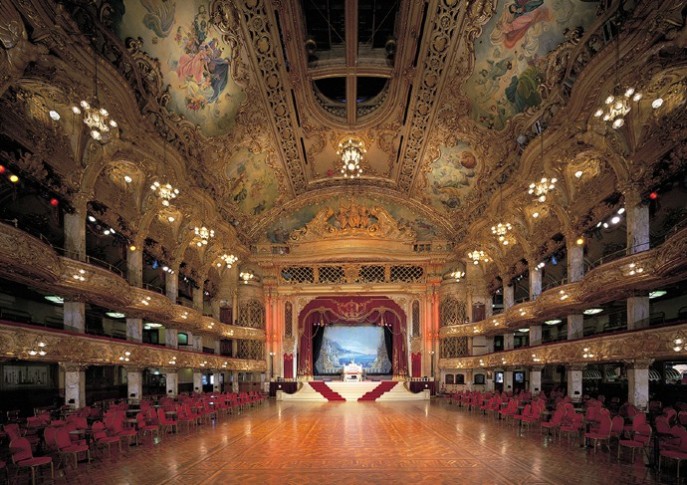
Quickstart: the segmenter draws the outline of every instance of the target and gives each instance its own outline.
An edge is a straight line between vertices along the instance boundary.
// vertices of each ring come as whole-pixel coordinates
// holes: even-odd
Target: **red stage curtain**
[[[422,354],[420,353],[411,353],[411,359],[412,377],[421,377],[421,360]]]
[[[309,302],[299,315],[299,332],[301,336],[298,358],[298,375],[313,375],[313,357],[312,338],[314,333],[313,326],[348,323],[352,325],[364,324],[379,325],[383,324],[391,329],[393,336],[393,349],[392,364],[393,374],[397,376],[408,376],[408,368],[406,343],[407,325],[405,312],[391,299],[384,297],[321,297]]]
[[[293,379],[293,364],[294,354],[283,354],[284,376],[285,379]]]

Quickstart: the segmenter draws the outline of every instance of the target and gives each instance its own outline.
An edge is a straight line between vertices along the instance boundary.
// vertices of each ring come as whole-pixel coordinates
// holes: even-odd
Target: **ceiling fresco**
[[[231,200],[245,216],[256,216],[273,207],[281,194],[278,180],[274,170],[267,161],[267,153],[254,154],[247,149],[243,148],[236,152],[228,162],[226,173],[228,188],[228,195]]]
[[[288,242],[290,234],[295,230],[304,227],[324,208],[338,209],[343,204],[348,204],[352,202],[343,198],[332,198],[313,203],[290,213],[284,214],[275,221],[266,232],[267,240],[272,243],[279,244]],[[408,225],[417,235],[418,240],[427,240],[444,236],[438,232],[437,228],[420,215],[401,204],[364,196],[356,195],[352,197],[358,205],[368,208],[381,207],[391,214],[400,225]]]
[[[438,210],[446,212],[460,208],[462,199],[471,189],[475,187],[480,169],[480,165],[476,154],[469,145],[463,142],[458,142],[453,146],[441,145],[440,150],[440,156],[431,162],[423,172],[423,186],[420,192],[422,202],[429,205]]]
[[[244,91],[235,81],[239,55],[238,43],[231,45],[222,40],[222,36],[210,22],[209,2],[199,1],[143,0],[114,0],[110,3],[116,13],[114,28],[121,40],[140,37],[143,41],[143,49],[151,56],[158,59],[165,82],[169,84],[170,108],[179,113],[198,126],[206,136],[215,136],[226,132],[231,129],[240,106],[246,99]]]
[[[545,56],[565,40],[567,32],[578,27],[585,29],[595,18],[599,2],[595,0],[508,0],[499,2],[495,14],[484,27],[482,35],[475,40],[475,63],[474,70],[464,86],[465,93],[472,102],[472,118],[487,127],[501,131],[512,116],[537,106],[542,102],[537,88],[541,82],[546,61]]]

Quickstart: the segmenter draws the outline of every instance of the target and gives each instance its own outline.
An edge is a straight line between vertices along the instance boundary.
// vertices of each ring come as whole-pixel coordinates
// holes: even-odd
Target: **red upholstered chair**
[[[135,444],[138,444],[138,434],[136,430],[132,428],[126,429],[123,428],[123,420],[121,415],[116,415],[106,421],[105,425],[108,430],[112,435],[121,438],[127,438],[130,446],[132,443],[132,437]]]
[[[687,439],[683,439],[678,449],[674,450],[661,450],[659,458],[659,472],[660,474],[662,458],[665,458],[677,461],[677,476],[678,482],[680,477],[680,465],[683,460],[687,460]]]
[[[105,427],[103,423],[99,421],[95,421],[92,426],[92,433],[93,441],[97,447],[103,447],[107,446],[108,452],[111,455],[111,444],[117,444],[120,452],[122,451],[121,444],[121,440],[119,436],[109,436]]]
[[[175,433],[178,433],[177,421],[170,419],[166,417],[165,412],[162,408],[158,408],[157,412],[158,416],[158,422],[164,433],[167,433],[171,429],[173,429]]]
[[[624,420],[622,416],[616,416],[612,418],[611,424],[610,437],[614,439],[619,440],[622,435],[624,431]]]
[[[555,411],[550,421],[546,422],[540,422],[540,431],[545,429],[549,434],[552,430],[555,435],[562,423],[565,412],[563,408],[562,408]]]
[[[598,431],[593,431],[589,432],[584,435],[586,439],[593,441],[594,445],[594,450],[596,453],[599,442],[607,441],[607,444],[610,440],[611,432],[611,419],[606,415],[601,414],[600,419]]]
[[[72,455],[74,459],[74,468],[78,468],[78,455],[85,452],[89,462],[90,462],[90,450],[87,444],[73,444],[68,431],[64,428],[59,428],[56,433],[56,441],[59,452],[63,455]]]
[[[618,443],[618,460],[620,460],[620,454],[623,447],[632,449],[632,461],[634,464],[634,458],[635,450],[643,448],[649,445],[651,439],[652,431],[651,427],[646,422],[645,424],[640,425],[638,429],[634,434],[633,439],[624,440],[620,439]]]
[[[138,432],[144,438],[148,433],[153,439],[153,432],[159,439],[160,435],[160,428],[158,424],[147,424],[146,420],[142,412],[139,412],[136,416]]]
[[[11,440],[10,444],[10,451],[13,464],[17,466],[17,475],[21,469],[30,468],[32,485],[35,485],[36,481],[35,482],[36,469],[42,466],[50,465],[51,473],[51,479],[54,479],[54,468],[52,458],[47,456],[41,457],[34,457],[32,450],[31,445],[27,439],[22,437]]]
[[[571,414],[568,422],[562,424],[559,428],[559,432],[566,435],[568,439],[568,442],[570,442],[570,437],[573,436],[578,437],[581,429],[583,428],[584,415],[578,413]]]

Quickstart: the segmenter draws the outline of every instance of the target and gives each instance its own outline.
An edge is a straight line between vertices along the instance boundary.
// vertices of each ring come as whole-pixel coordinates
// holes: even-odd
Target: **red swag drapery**
[[[293,365],[294,355],[291,353],[285,353],[283,355],[283,359],[284,379],[293,379]]]
[[[313,375],[313,325],[343,324],[358,325],[384,325],[390,327],[393,337],[392,368],[394,376],[408,376],[408,370],[406,340],[406,316],[404,311],[392,300],[386,297],[368,297],[357,296],[353,297],[319,297],[307,304],[299,314],[299,330],[298,375]]]
[[[412,377],[421,377],[421,362],[422,354],[418,352],[419,353],[411,353],[411,367]]]

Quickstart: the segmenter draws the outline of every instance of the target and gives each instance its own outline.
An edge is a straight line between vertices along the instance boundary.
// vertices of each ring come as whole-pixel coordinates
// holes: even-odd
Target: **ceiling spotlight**
[[[588,315],[595,315],[600,313],[604,311],[603,310],[602,308],[591,308],[583,311],[583,314]]]
[[[49,113],[50,118],[54,121],[59,121],[61,117],[59,113],[58,112],[54,110],[50,110]]]
[[[96,218],[94,216],[90,215],[88,217],[89,222],[93,222],[92,223],[96,222]]]
[[[172,223],[173,222],[175,221],[175,217],[173,216],[168,216],[167,218],[168,222]]]
[[[576,241],[576,244],[581,246],[582,245],[584,244],[584,239],[583,237],[579,237]]]
[[[532,212],[532,217],[536,219],[537,218],[538,218],[540,214],[538,213],[540,212],[534,212],[533,214]]]
[[[653,100],[651,105],[653,109],[657,109],[661,107],[662,106],[664,102],[663,98],[660,97]]]
[[[574,176],[579,179],[580,178],[583,176],[583,171],[581,170],[579,170],[574,173]]]
[[[131,183],[133,179],[130,176],[126,175],[124,177],[124,181],[127,183]]]
[[[612,225],[613,224],[616,224],[620,222],[620,217],[618,216],[614,216],[611,220]]]
[[[562,323],[562,320],[560,319],[553,319],[549,320],[546,320],[544,323],[547,325],[556,325]]]

